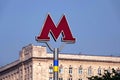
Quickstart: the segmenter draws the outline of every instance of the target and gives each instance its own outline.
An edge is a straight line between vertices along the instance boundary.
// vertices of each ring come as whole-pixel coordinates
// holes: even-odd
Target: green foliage
[[[89,77],[88,80],[120,80],[120,72],[119,72],[114,69],[113,68],[111,73],[107,70],[106,69],[103,75],[102,75]]]

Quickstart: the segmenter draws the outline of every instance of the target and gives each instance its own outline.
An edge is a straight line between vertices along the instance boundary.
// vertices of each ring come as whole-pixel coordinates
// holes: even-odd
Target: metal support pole
[[[60,46],[60,48],[54,48],[54,50],[48,42],[45,42],[48,47],[53,53],[53,73],[54,71],[53,76],[53,80],[58,80],[58,75],[59,67],[59,63],[58,56],[59,58],[59,53],[63,48],[65,44],[65,43]]]
[[[58,56],[59,52],[59,48],[54,48],[54,56],[53,65],[54,63],[53,68],[54,73],[53,76],[54,80],[58,80],[58,72],[59,68],[58,70],[59,65]]]

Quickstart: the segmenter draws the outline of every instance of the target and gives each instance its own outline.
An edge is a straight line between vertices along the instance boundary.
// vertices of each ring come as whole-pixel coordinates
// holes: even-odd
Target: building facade
[[[37,46],[30,44],[30,45],[23,47],[19,55],[19,59],[13,62],[2,67],[0,67],[0,80],[53,80],[53,54],[49,53],[47,53],[46,48],[45,46]],[[111,71],[112,67],[113,68],[117,70],[120,71],[120,57],[104,56],[93,56],[83,55],[63,54],[59,54],[59,80],[89,80],[86,78],[92,76],[96,75],[103,74],[105,69],[106,70]]]

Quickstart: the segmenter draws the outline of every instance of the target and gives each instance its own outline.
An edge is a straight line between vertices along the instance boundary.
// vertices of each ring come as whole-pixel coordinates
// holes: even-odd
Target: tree
[[[93,76],[88,78],[88,80],[120,80],[120,70],[118,70],[112,69],[112,72],[110,72],[107,70],[105,70],[103,75],[100,74],[99,76]]]

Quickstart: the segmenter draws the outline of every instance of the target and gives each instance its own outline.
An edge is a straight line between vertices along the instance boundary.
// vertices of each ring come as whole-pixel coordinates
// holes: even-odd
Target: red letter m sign
[[[57,26],[55,25],[52,19],[48,13],[47,18],[44,24],[41,32],[39,36],[36,37],[36,40],[39,41],[49,41],[50,39],[49,34],[50,32],[53,37],[55,41],[57,40],[61,32],[63,37],[62,40],[62,41],[67,42],[71,42],[69,43],[74,42],[75,42],[75,37],[74,39],[70,30],[69,26],[65,17],[65,16],[64,14]]]

